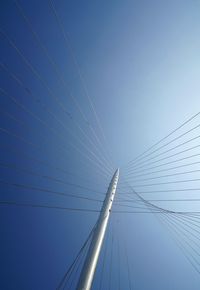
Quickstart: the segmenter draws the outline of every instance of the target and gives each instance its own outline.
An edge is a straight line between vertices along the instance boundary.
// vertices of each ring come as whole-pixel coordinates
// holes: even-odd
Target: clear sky
[[[120,199],[127,197],[128,188],[123,183],[124,177],[132,186],[130,198],[134,198],[133,188],[146,199],[198,198],[199,192],[193,190],[200,185],[198,181],[179,184],[147,185],[156,181],[143,179],[161,175],[135,176],[131,170],[140,171],[140,160],[130,166],[129,162],[198,112],[200,105],[200,0],[151,1],[143,0],[77,1],[57,0],[52,1],[0,0],[0,151],[0,268],[0,290],[52,290],[56,288],[96,222],[99,212],[69,211],[62,208],[95,210],[99,211],[108,185],[116,168],[120,167],[120,180],[116,199],[92,289],[155,290],[198,290],[200,283],[200,275],[191,264],[187,257],[191,258],[191,248],[186,256],[173,238],[179,225],[178,237],[185,242],[186,250],[194,241],[194,232],[187,234],[188,220],[181,219],[182,225],[175,218],[175,228],[166,215],[125,213],[136,210],[120,205]],[[165,177],[164,182],[198,179],[199,148],[165,161],[196,155],[186,162],[195,163],[188,169],[194,172],[186,177]],[[181,203],[161,202],[156,204],[166,209],[198,211],[200,203]],[[158,146],[162,145],[200,124],[199,115]],[[199,127],[161,149],[159,153],[199,135]],[[196,138],[193,143],[187,143],[169,154],[177,153],[192,146],[198,146],[199,142]],[[185,165],[185,161],[161,168],[165,170],[162,174],[179,173],[187,170],[166,171],[171,166]],[[74,280],[64,289],[75,289],[80,269],[74,275]],[[138,201],[131,200],[125,205],[138,207]],[[28,207],[27,204],[48,206],[53,208]],[[146,167],[152,167],[158,165],[150,160]],[[172,190],[167,193],[154,193],[159,190]],[[192,189],[180,194],[175,190]],[[21,206],[7,204],[10,202],[25,204]],[[198,255],[194,254],[198,267],[200,263]],[[154,191],[146,196],[142,191]],[[199,253],[199,238],[195,242]],[[162,154],[159,158],[170,155]],[[142,203],[142,211],[146,209]]]

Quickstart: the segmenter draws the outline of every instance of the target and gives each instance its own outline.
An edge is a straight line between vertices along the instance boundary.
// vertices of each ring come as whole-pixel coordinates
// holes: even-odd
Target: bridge
[[[200,27],[199,18],[196,14],[198,3],[183,5],[168,3],[163,4],[171,19],[167,16],[158,3],[142,4],[137,1],[122,1],[110,3],[106,1],[46,1],[3,0],[0,6],[1,59],[0,64],[1,81],[0,88],[0,146],[1,150],[0,165],[0,213],[1,227],[0,242],[1,270],[0,289],[41,290],[51,289],[104,290],[188,289],[197,290],[200,284],[200,137],[199,84],[197,31]],[[170,41],[167,45],[165,37]]]

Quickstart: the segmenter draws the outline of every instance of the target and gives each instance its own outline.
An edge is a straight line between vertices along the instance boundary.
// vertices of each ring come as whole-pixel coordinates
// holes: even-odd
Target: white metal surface
[[[97,223],[87,255],[80,276],[77,288],[77,290],[90,290],[91,288],[94,275],[102,245],[106,229],[110,214],[112,206],[116,191],[118,181],[119,177],[119,169],[117,169],[113,176],[107,191],[106,197],[103,204]]]

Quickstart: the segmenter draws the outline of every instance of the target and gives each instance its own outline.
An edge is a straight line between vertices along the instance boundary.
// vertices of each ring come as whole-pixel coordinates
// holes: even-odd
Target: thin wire
[[[77,60],[75,56],[75,54],[69,41],[69,37],[66,33],[62,22],[61,19],[58,14],[52,1],[50,0],[48,1],[49,5],[57,21],[59,27],[63,36],[66,47],[69,48],[70,53],[72,57],[73,62],[77,70],[81,83],[90,106],[90,108],[94,115],[99,128],[105,141],[106,141],[106,138],[104,133],[103,128],[100,122],[100,120],[96,111],[94,105],[90,96],[88,90],[86,83]],[[101,146],[102,144],[97,136],[98,135],[95,135],[100,144]]]
[[[0,201],[0,205],[3,206],[10,206],[25,207],[40,208],[53,209],[66,211],[77,212],[84,212],[99,213],[100,211],[101,210],[93,209],[75,208],[65,207],[57,206],[45,205],[37,204],[23,203],[12,201]]]
[[[138,164],[138,161],[140,164],[141,160],[146,159],[146,157],[150,156],[158,151],[163,148],[167,146],[175,141],[188,134],[194,130],[195,130],[200,127],[200,124],[199,124],[194,127],[183,133],[170,141],[159,147],[150,153],[148,154],[144,157],[143,157],[139,160],[135,162],[134,163],[134,164]]]
[[[180,227],[184,229],[183,230],[178,227],[180,226],[179,223],[176,221],[172,220],[172,223],[175,224],[175,225],[183,236],[185,236],[190,243],[194,244],[196,248],[198,248],[199,251],[200,249],[199,241],[194,240],[191,236],[191,232],[187,229],[183,227]],[[199,256],[200,256],[200,253],[194,248],[195,253]],[[171,218],[170,216],[169,218]]]
[[[199,137],[200,139],[200,135],[197,136],[192,138],[186,141],[171,148],[156,155],[140,163],[133,167],[133,169],[137,169],[142,167],[137,165],[142,165],[142,164],[147,162],[148,163],[144,165],[148,165],[149,164],[148,161],[154,160],[156,158],[164,154],[174,150],[191,142],[198,139]],[[187,151],[192,150],[190,148],[182,151],[181,152],[182,153],[183,153]],[[200,145],[198,145],[193,147],[191,148],[193,149],[199,147]],[[172,156],[174,156],[180,154],[180,152],[173,154]],[[170,157],[165,157],[165,159],[168,158]],[[162,160],[164,160],[163,158]],[[156,162],[158,162],[157,160]]]
[[[24,140],[21,141],[25,142],[30,145],[30,142],[28,141],[24,138],[18,135],[11,133],[7,130],[6,130],[3,128],[0,129],[0,130],[4,132],[5,134],[5,132],[10,135],[10,134],[14,137],[19,138]],[[74,148],[82,154],[80,155],[82,155],[93,163],[95,162],[95,166],[96,164],[98,168],[100,168],[99,165],[100,167],[99,163],[97,164],[95,160],[93,160],[89,157],[88,156],[88,155],[79,150],[76,146],[75,148],[74,145],[71,144]],[[60,144],[61,149],[67,152],[67,153],[69,152],[65,149],[67,148],[63,146],[63,148]],[[40,149],[40,147],[39,146],[34,144],[33,142],[32,145],[32,146],[37,147],[35,148]],[[102,168],[101,169],[102,171]]]
[[[127,251],[126,244],[125,246],[125,253],[127,265],[128,273],[128,278],[129,286],[129,290],[131,290],[132,289],[131,284],[130,268],[128,256]]]
[[[200,178],[196,178],[198,179],[181,180],[175,181],[163,182],[159,183],[145,184],[138,184],[140,185],[134,184],[134,187],[142,187],[155,186],[159,185],[174,184],[180,183],[195,182],[200,181]]]
[[[45,160],[41,160],[37,158],[33,158],[31,154],[31,156],[26,153],[20,151],[15,149],[14,151],[13,147],[11,150],[7,145],[6,147],[6,151],[11,151],[17,154],[17,156],[21,156],[19,157],[25,156],[26,160],[30,160],[35,162],[39,164],[41,164],[49,168],[50,167],[55,170],[61,172],[59,173],[69,174],[75,176],[79,178],[83,178],[76,175],[75,175],[67,170],[64,169],[56,166]],[[104,177],[104,179],[109,177],[100,171],[99,174],[101,173]],[[3,147],[1,143],[0,146],[1,147]]]
[[[17,99],[10,95],[4,90],[1,88],[0,87],[0,92],[7,96],[13,102],[17,105],[27,113],[31,115],[33,117],[43,125],[49,130],[53,132],[57,136],[60,138],[61,137],[64,141],[64,137],[61,135],[59,135],[55,129],[51,127],[44,121],[39,117],[33,113],[33,112],[26,108],[26,106],[22,105]],[[88,150],[87,146],[86,146],[80,138],[73,134],[69,131],[70,134],[78,140],[81,144],[95,159],[96,160],[91,159],[91,157],[87,156],[89,155],[84,153],[77,147],[73,145],[75,144],[69,143],[69,144],[71,147],[77,151],[82,155],[93,163],[95,162],[95,165],[100,166],[104,166],[104,169],[107,170],[107,169],[100,159],[99,158],[92,150]],[[63,150],[67,152],[66,147],[59,144],[59,147]],[[23,125],[27,127],[27,124],[25,124],[20,120],[19,120]]]
[[[8,35],[4,32],[2,28],[0,28],[0,32],[7,40],[10,46],[14,48],[19,55],[32,72],[39,80],[47,90],[50,96],[54,98],[52,99],[55,99],[57,103],[67,116],[70,120],[74,121],[70,113],[68,112],[63,104],[57,96],[55,95],[46,82],[39,73],[31,64],[26,58],[23,54],[17,47],[15,44]],[[76,125],[77,126],[77,124],[78,123],[74,122]],[[78,126],[79,130],[80,128],[80,126]],[[80,150],[79,152],[81,152]]]
[[[144,168],[144,169],[138,171],[136,170],[131,171],[134,172],[131,174],[143,172],[148,170],[156,168],[167,165],[181,161],[195,157],[200,156],[200,154],[194,154],[192,155],[178,159],[173,160],[169,162],[165,163],[152,167],[148,168]],[[200,147],[200,145],[199,145],[177,153],[161,159],[160,160],[149,163],[149,164],[153,164],[158,162],[175,156],[186,152],[187,151],[194,149],[198,147]],[[141,168],[145,167],[143,166],[139,167]],[[127,177],[127,174],[126,175]]]
[[[72,288],[73,283],[77,280],[75,280],[76,276],[78,276],[78,272],[81,266],[82,265],[85,258],[88,250],[89,248],[89,241],[84,250],[85,253],[82,254],[82,257],[80,257],[80,260],[78,265],[77,266],[76,270],[74,272],[74,277],[72,277],[71,284],[70,282],[69,287],[66,288],[67,289],[71,290]],[[67,279],[65,282],[64,288],[65,290],[65,288],[67,285]],[[72,272],[72,274],[71,277],[73,274]]]
[[[172,214],[170,213],[172,212],[169,212],[165,213],[165,215],[169,215],[169,213]],[[182,214],[184,213],[179,212],[178,214]],[[154,213],[152,209],[151,212],[152,213]],[[143,213],[145,212],[141,212],[139,213]],[[164,215],[164,212],[162,212],[163,213]]]
[[[178,223],[180,223],[179,227],[180,226],[182,228],[184,228],[183,224],[184,225],[190,229],[190,234],[197,239],[199,240],[197,241],[200,241],[200,237],[196,236],[197,235],[192,232],[193,231],[198,234],[200,234],[200,231],[197,230],[192,227],[191,226],[192,223],[190,221],[190,223],[183,221],[182,216],[178,216],[174,215],[173,218],[177,220]]]
[[[200,199],[189,199],[185,198],[187,199],[149,199],[146,201],[153,202],[186,202],[191,201],[193,202],[200,201]],[[119,199],[115,200],[115,204],[126,202],[135,202],[140,203],[143,201],[137,200],[127,199],[117,200]]]
[[[57,290],[61,290],[62,287],[65,282],[66,279],[70,273],[73,268],[75,264],[79,258],[84,249],[88,243],[93,233],[96,226],[96,223],[95,225],[90,232],[87,238],[82,246],[79,251],[77,255],[72,263],[64,275],[61,281],[56,289]]]
[[[159,144],[170,136],[184,126],[200,114],[200,112],[197,113],[191,117],[179,126],[164,137],[150,147],[142,153],[135,158],[128,163],[131,163],[137,160],[138,159],[153,148],[157,145]]]
[[[36,103],[40,103],[42,101],[39,99],[34,97],[34,96],[31,92],[31,90],[27,88],[25,84],[12,72],[10,72],[5,64],[1,63],[0,64],[1,68],[5,70],[11,78],[13,78],[17,83],[19,85],[24,89],[26,93],[33,97],[36,102]],[[69,130],[65,125],[63,122],[58,119],[57,118],[51,111],[48,107],[49,106],[40,106],[46,111],[53,116],[53,118],[57,120],[62,127],[66,130],[75,138],[79,140],[79,141],[82,145],[84,144],[80,138],[79,138],[70,131]],[[101,157],[107,162],[105,159],[105,158],[101,152],[100,152],[98,148],[85,133],[82,128],[78,125],[77,125],[81,131],[83,135],[87,138],[92,146],[102,155]],[[71,117],[72,119],[72,116]]]
[[[39,174],[27,169],[23,168],[20,167],[15,165],[15,164],[0,162],[0,167],[9,168],[20,172],[24,172],[28,174],[39,176],[42,178],[52,179],[53,180],[57,182],[66,183],[66,180],[63,180],[55,178],[51,176],[45,175],[39,175]],[[78,176],[78,175],[71,172],[66,171],[65,174],[67,174],[71,176],[75,177],[79,179],[83,179],[83,180],[91,183],[92,180],[88,180],[81,176]],[[97,190],[89,188],[94,192],[97,192],[95,191]],[[100,183],[96,183],[95,181],[95,184],[100,185]],[[98,190],[97,193],[100,193]],[[62,172],[63,174],[63,169]]]
[[[192,241],[193,244],[195,244],[195,246],[199,247],[199,246],[192,238],[188,237],[188,232],[191,236],[192,235],[196,238],[198,238],[194,235],[188,230],[183,227],[182,226],[179,222],[174,221],[170,216],[165,217],[169,220],[170,218],[172,219],[170,220],[171,224],[173,224],[177,231],[181,232],[186,238],[190,240],[190,242]],[[187,243],[189,242],[185,239],[184,238],[184,242],[191,248],[193,252],[199,256],[200,256],[199,252],[191,245],[191,243]],[[197,264],[200,266],[200,263],[195,259]],[[181,229],[179,227],[183,228],[183,230],[179,230]]]
[[[155,171],[150,171],[150,172],[137,175],[130,174],[133,175],[133,177],[140,177],[153,174],[163,172],[172,170],[181,168],[189,166],[194,165],[200,164],[199,160],[198,162],[194,162],[181,165],[172,167],[159,170]],[[131,175],[129,174],[128,173],[126,178],[128,178],[128,175]]]
[[[111,212],[115,213],[120,214],[118,213],[125,214],[123,213],[130,214],[161,214],[164,212],[162,211],[124,211],[114,210]],[[200,210],[199,212],[195,212],[190,211],[186,212],[177,212],[175,213],[186,214],[200,214]]]
[[[171,236],[173,240],[174,240],[178,247],[184,255],[187,260],[192,266],[196,271],[200,273],[198,269],[191,258],[192,257],[194,257],[188,253],[188,250],[185,249],[185,247],[181,241],[180,243],[179,233],[178,235],[176,231],[176,233],[178,238],[174,237],[174,231],[173,233],[171,227],[169,227],[169,221],[168,223],[165,219],[164,221],[166,226],[167,223],[167,228],[170,234],[172,233],[172,236]],[[159,217],[162,218],[162,217],[163,216]]]
[[[200,245],[199,243],[200,239],[197,235],[193,233],[193,231],[198,233],[199,235],[199,231],[197,231],[192,227],[190,226],[193,225],[199,228],[199,225],[197,225],[190,221],[186,220],[186,224],[185,221],[184,217],[175,216],[176,220],[173,219],[174,222],[182,229],[184,230],[179,230],[183,232],[185,236],[187,236],[190,241],[192,241],[193,244],[200,249]],[[187,233],[187,234],[189,233],[193,238],[194,236],[195,240],[192,239],[185,234]],[[198,242],[196,241],[197,239],[198,241]],[[200,257],[200,252],[199,255]]]
[[[39,150],[41,150],[40,146],[36,145],[35,143],[31,142],[20,135],[14,133],[9,131],[9,130],[0,127],[0,131],[20,140],[26,144],[31,146]],[[82,155],[84,156],[93,163],[95,163],[95,164],[99,169],[100,170],[103,172],[105,173],[103,174],[108,174],[108,172],[97,163],[89,157],[86,157],[83,152],[78,149],[77,149],[81,154]]]
[[[140,206],[139,207],[130,205],[119,204],[115,204],[115,207],[126,207],[136,209],[146,209],[146,206],[142,206],[144,207]]]
[[[154,193],[158,193],[169,192],[180,192],[195,191],[200,191],[200,188],[185,188],[187,189],[183,188],[185,189],[180,189],[164,190],[157,190],[145,191],[141,191],[139,192],[138,190],[138,194]],[[118,191],[118,194],[122,195],[127,194],[131,194],[129,193],[119,193]]]
[[[54,181],[58,183],[59,183],[72,186],[75,187],[92,191],[94,193],[102,194],[106,195],[102,192],[94,190],[96,189],[86,187],[82,185],[78,184],[76,184],[58,179],[51,176],[46,175],[42,175],[33,171],[28,170],[26,169],[22,169],[12,164],[8,164],[2,163],[0,161],[0,167],[9,168],[13,169],[17,171],[23,172],[30,175],[35,176],[37,176],[46,179]]]
[[[154,209],[163,211],[168,212],[168,210],[164,209],[163,208],[149,202],[146,201],[148,200],[146,200],[135,191],[132,186],[131,186],[127,183],[125,179],[124,179],[127,184],[127,185],[135,195],[149,207],[150,205],[150,208],[154,208]]]
[[[175,173],[171,174],[163,175],[152,177],[141,179],[136,179],[135,181],[134,177],[132,178],[130,178],[132,182],[137,182],[151,180],[162,178],[177,176],[182,175],[194,173],[199,173],[200,171],[200,170],[197,169],[197,170],[186,171],[184,172]]]
[[[44,188],[36,187],[29,185],[17,183],[8,182],[0,179],[0,183],[6,185],[13,186],[19,188],[27,189],[38,192],[43,192],[47,193],[54,194],[65,197],[69,197],[81,199],[93,201],[102,202],[102,201],[87,197],[78,195],[76,194],[70,194],[67,192],[62,192],[49,189]]]
[[[184,217],[185,218],[195,221],[199,223],[200,223],[200,216],[198,215],[189,214],[185,214]]]

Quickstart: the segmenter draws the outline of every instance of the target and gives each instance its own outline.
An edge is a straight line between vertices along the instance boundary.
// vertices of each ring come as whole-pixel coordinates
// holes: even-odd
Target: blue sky
[[[116,168],[120,167],[120,174],[126,178],[136,191],[145,191],[146,187],[138,188],[133,176],[127,176],[127,163],[199,111],[200,73],[200,32],[200,1],[145,1],[73,1],[59,0],[53,2],[58,19],[48,1],[21,1],[2,0],[0,4],[0,38],[1,42],[0,77],[0,120],[1,124],[0,139],[1,201],[14,201],[19,203],[40,204],[52,206],[91,209],[99,210],[109,182]],[[99,213],[89,212],[71,212],[53,209],[9,206],[0,205],[0,241],[1,271],[0,288],[4,290],[17,289],[56,289],[64,274],[76,255],[96,221]],[[168,230],[156,216],[151,214],[118,214],[113,212],[111,218],[105,243],[102,250],[108,249],[102,283],[102,289],[118,289],[120,276],[121,289],[129,289],[126,256],[124,252],[128,253],[132,289],[193,290],[199,289],[200,277],[177,246]],[[199,193],[186,192],[180,194],[173,191],[180,189],[180,185],[151,186],[152,190],[172,190],[169,194],[163,193],[165,198],[197,198]],[[199,210],[199,204],[173,204],[169,202],[158,205],[174,210]],[[200,123],[198,116],[168,139],[169,141]],[[103,260],[101,254],[94,282],[93,289],[99,289]],[[127,192],[120,177],[117,199]],[[198,135],[198,130],[180,139],[183,142]],[[96,199],[94,201],[65,196],[61,193]],[[163,195],[153,193],[143,198],[163,198]],[[184,188],[195,188],[199,186],[191,183]],[[128,208],[122,208],[115,203],[114,211]],[[72,289],[76,284],[78,277],[76,272]],[[198,178],[198,173],[193,173],[191,178]],[[198,148],[191,152],[197,155]],[[198,140],[191,144],[198,146]],[[197,162],[198,156],[191,160]],[[197,170],[198,164],[191,168]],[[165,181],[178,179],[174,177]],[[178,139],[175,145],[181,144]]]

